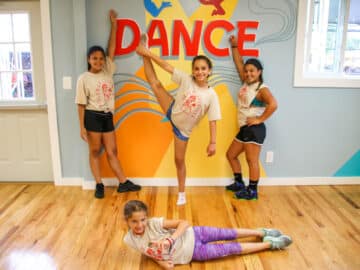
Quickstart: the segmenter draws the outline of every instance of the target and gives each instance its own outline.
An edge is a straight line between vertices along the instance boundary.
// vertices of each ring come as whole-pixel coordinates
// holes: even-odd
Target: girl
[[[214,155],[216,151],[216,121],[221,118],[220,108],[218,98],[213,88],[208,85],[208,78],[211,74],[212,64],[210,60],[205,56],[200,55],[195,57],[192,61],[192,77],[175,68],[167,62],[151,52],[144,45],[147,39],[146,35],[142,35],[142,42],[137,49],[137,53],[143,57],[144,67],[146,77],[162,109],[166,114],[172,125],[174,136],[175,158],[179,190],[177,205],[182,205],[186,203],[185,190],[185,181],[186,175],[185,156],[188,140],[192,130],[199,122],[207,112],[209,122],[210,132],[210,138],[207,150],[207,155],[210,156]],[[171,75],[174,82],[180,85],[176,97],[171,96],[166,90],[158,79],[154,70],[151,59],[152,60]]]
[[[233,59],[241,80],[244,84],[240,89],[238,95],[238,121],[240,129],[238,133],[228,149],[226,155],[234,174],[235,183],[225,186],[227,190],[235,191],[235,197],[239,199],[254,200],[258,199],[257,186],[260,176],[259,163],[259,154],[266,135],[266,129],[264,123],[274,112],[277,108],[277,103],[275,99],[272,95],[269,89],[263,82],[262,74],[263,68],[260,62],[256,59],[252,58],[247,60],[244,65],[243,59],[237,48],[237,41],[233,35],[230,39],[232,50]],[[244,150],[249,168],[249,186],[245,187],[242,176],[240,163],[238,157]]]
[[[261,251],[269,249],[282,249],[293,243],[290,237],[282,234],[278,229],[259,229],[255,230],[247,229],[228,229],[211,227],[197,226],[191,227],[187,221],[183,220],[169,220],[162,218],[148,218],[148,212],[147,207],[142,201],[134,200],[127,202],[124,208],[124,216],[130,231],[124,236],[124,242],[129,246],[149,257],[153,259],[164,269],[173,269],[175,264],[187,264],[193,261],[204,261],[232,255],[247,254]],[[234,241],[223,243],[210,243],[215,241],[232,240],[252,236],[262,238],[262,242],[253,243],[241,243]]]
[[[117,148],[113,122],[114,102],[114,85],[112,76],[116,69],[115,63],[113,61],[115,49],[117,23],[116,20],[117,13],[111,9],[109,14],[111,25],[110,36],[108,46],[108,55],[106,56],[103,48],[99,46],[94,46],[89,49],[87,55],[88,67],[88,71],[82,74],[78,79],[77,85],[76,102],[78,105],[78,111],[80,126],[80,136],[89,146],[89,157],[91,170],[96,182],[95,198],[104,198],[104,186],[101,180],[100,171],[100,153],[101,147],[103,144],[110,165],[119,182],[117,192],[137,191],[142,188],[126,179],[117,156]]]

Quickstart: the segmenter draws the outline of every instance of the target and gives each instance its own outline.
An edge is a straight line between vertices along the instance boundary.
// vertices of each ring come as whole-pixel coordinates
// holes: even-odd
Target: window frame
[[[356,88],[360,89],[360,76],[355,76],[337,73],[338,74],[331,73],[327,74],[321,73],[307,73],[305,70],[307,54],[307,50],[309,46],[310,39],[306,37],[311,34],[310,31],[311,27],[310,23],[312,18],[313,12],[311,9],[311,0],[298,1],[297,32],[295,54],[294,77],[294,87],[323,87],[346,88]],[[344,0],[348,11],[349,7],[350,1]],[[347,23],[345,23],[344,32],[347,28]],[[343,34],[343,41],[347,35]],[[343,56],[338,60],[343,61]],[[344,48],[342,48],[342,55],[344,52]],[[344,15],[348,17],[348,12]],[[345,17],[343,21],[348,21]],[[342,46],[345,46],[343,42]]]
[[[0,13],[5,14],[27,13],[29,17],[29,26],[30,42],[29,40],[32,66],[31,70],[34,95],[32,99],[20,99],[6,100],[0,99],[0,110],[3,109],[43,109],[47,107],[46,103],[45,82],[41,78],[41,74],[45,74],[44,71],[42,40],[41,31],[38,31],[41,27],[40,10],[34,5],[39,5],[39,2],[23,2],[20,6],[18,2],[14,1],[14,3],[8,2],[0,9]]]

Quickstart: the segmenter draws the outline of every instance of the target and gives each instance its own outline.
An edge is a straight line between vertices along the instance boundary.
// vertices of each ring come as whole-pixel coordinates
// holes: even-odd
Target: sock
[[[177,205],[182,205],[186,203],[186,197],[185,192],[179,192],[178,195]]]
[[[258,180],[254,181],[256,180],[250,180],[249,183],[249,189],[251,189],[255,191],[257,191]]]
[[[240,173],[234,173],[234,177],[235,181],[239,183],[244,184],[242,177],[242,174]]]

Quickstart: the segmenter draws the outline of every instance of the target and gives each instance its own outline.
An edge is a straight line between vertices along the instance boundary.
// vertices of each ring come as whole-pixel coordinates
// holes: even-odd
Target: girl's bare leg
[[[100,152],[102,144],[102,134],[98,132],[90,132],[88,131],[87,133],[89,149],[89,161],[91,170],[96,183],[102,183],[101,179],[100,162]]]
[[[162,109],[165,113],[166,113],[170,105],[173,101],[174,99],[166,90],[158,79],[153,66],[151,59],[148,57],[143,57],[143,59],[145,74],[146,78],[150,85]]]
[[[120,183],[122,183],[126,182],[126,178],[124,174],[119,160],[117,156],[117,147],[115,133],[114,131],[110,132],[103,133],[103,140],[105,149],[109,163],[110,166],[117,178]]]

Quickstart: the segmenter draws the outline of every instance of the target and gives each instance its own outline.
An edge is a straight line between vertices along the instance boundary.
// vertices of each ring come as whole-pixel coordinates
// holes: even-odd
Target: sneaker
[[[226,188],[225,186],[226,190],[232,191],[235,192],[240,191],[245,189],[245,185],[242,183],[235,181],[233,181],[235,182],[231,184],[226,186]]]
[[[140,42],[144,47],[148,49],[149,48],[148,45],[148,37],[146,33],[142,33],[144,34],[141,34],[140,38]]]
[[[262,236],[265,237],[270,236],[274,237],[278,237],[282,235],[282,232],[281,231],[277,229],[267,228],[258,228],[260,229],[256,229],[262,231],[264,235]]]
[[[104,187],[103,183],[98,183],[96,184],[95,197],[99,199],[104,198]]]
[[[279,249],[283,249],[288,246],[292,243],[292,238],[286,235],[282,235],[278,237],[267,236],[263,238],[263,242],[270,242],[271,246],[270,249],[272,250]]]
[[[177,205],[182,205],[186,204],[186,198],[185,194],[178,194]]]
[[[251,189],[247,188],[247,189],[239,191],[234,194],[234,198],[242,200],[256,200],[258,199],[258,195],[256,190]]]
[[[124,183],[119,183],[119,185],[117,191],[117,192],[121,193],[131,191],[138,191],[142,188],[140,187],[142,186],[138,185],[135,184],[129,180],[125,180],[127,181]]]

